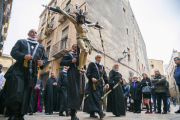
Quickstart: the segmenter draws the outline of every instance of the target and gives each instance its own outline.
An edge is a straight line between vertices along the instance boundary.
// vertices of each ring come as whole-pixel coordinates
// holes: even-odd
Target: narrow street
[[[111,114],[113,113],[106,113],[107,116],[102,120],[120,120],[118,119],[125,120],[180,120],[180,114],[175,114],[174,111],[175,111],[179,108],[177,107],[179,106],[173,107],[173,105],[171,105],[171,112],[165,115],[159,114],[145,114],[145,110],[144,112],[143,110],[141,114],[135,114],[128,112],[127,112],[126,116],[119,117],[115,117]],[[25,116],[25,120],[70,120],[70,117],[60,117],[57,112],[52,115],[46,115],[43,113],[37,113],[32,116],[27,115]],[[77,112],[79,113],[77,114],[80,119],[81,120],[97,120],[100,118],[95,119],[89,118],[89,115],[85,113],[81,112]],[[0,120],[6,120],[9,119],[2,116],[0,116]]]

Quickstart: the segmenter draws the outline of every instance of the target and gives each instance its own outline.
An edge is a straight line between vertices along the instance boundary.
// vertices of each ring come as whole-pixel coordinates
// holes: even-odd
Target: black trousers
[[[167,111],[167,102],[166,93],[156,93],[157,99],[158,108],[158,112],[161,112],[161,99],[163,99],[163,103],[164,107],[163,108],[166,113]]]
[[[135,112],[140,111],[141,111],[141,100],[134,100],[134,111],[137,111]]]
[[[125,109],[127,112],[127,96],[123,97],[125,98]]]
[[[16,117],[20,116],[24,116],[20,114],[21,112],[21,104],[23,104],[18,102],[14,104],[9,107],[8,107],[10,114],[11,112],[10,116],[14,116]]]

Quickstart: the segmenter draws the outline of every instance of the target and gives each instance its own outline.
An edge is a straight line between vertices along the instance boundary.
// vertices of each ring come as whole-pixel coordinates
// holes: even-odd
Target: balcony
[[[43,39],[43,34],[41,33],[40,32],[37,36],[37,42],[41,43]]]
[[[54,30],[54,25],[52,25],[48,28],[46,28],[45,35],[47,36],[51,35]]]
[[[64,8],[65,9],[62,9],[68,13],[72,14],[74,10],[73,9],[73,5],[70,4]],[[58,22],[62,23],[61,24],[67,20],[68,19],[64,16],[66,15],[60,14]],[[73,11],[72,12],[72,10],[73,10]]]
[[[67,42],[71,39],[68,39],[67,37],[63,39],[57,43],[53,46],[52,56],[57,59],[62,57],[62,56],[70,51],[69,46],[68,48],[68,43],[70,42]]]

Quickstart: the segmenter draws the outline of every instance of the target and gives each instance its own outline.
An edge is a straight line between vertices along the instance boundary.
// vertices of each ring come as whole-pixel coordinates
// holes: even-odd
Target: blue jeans
[[[154,107],[154,111],[156,111],[156,103],[157,99],[156,94],[152,94],[153,102]]]
[[[169,110],[170,104],[170,100],[167,96],[167,112]]]
[[[173,105],[176,106],[176,102],[173,102]]]

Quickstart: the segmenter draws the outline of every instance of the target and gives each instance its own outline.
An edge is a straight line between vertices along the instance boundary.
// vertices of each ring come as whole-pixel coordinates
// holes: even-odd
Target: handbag
[[[149,85],[142,88],[142,93],[149,94],[153,93],[152,92],[152,90],[150,86]]]

